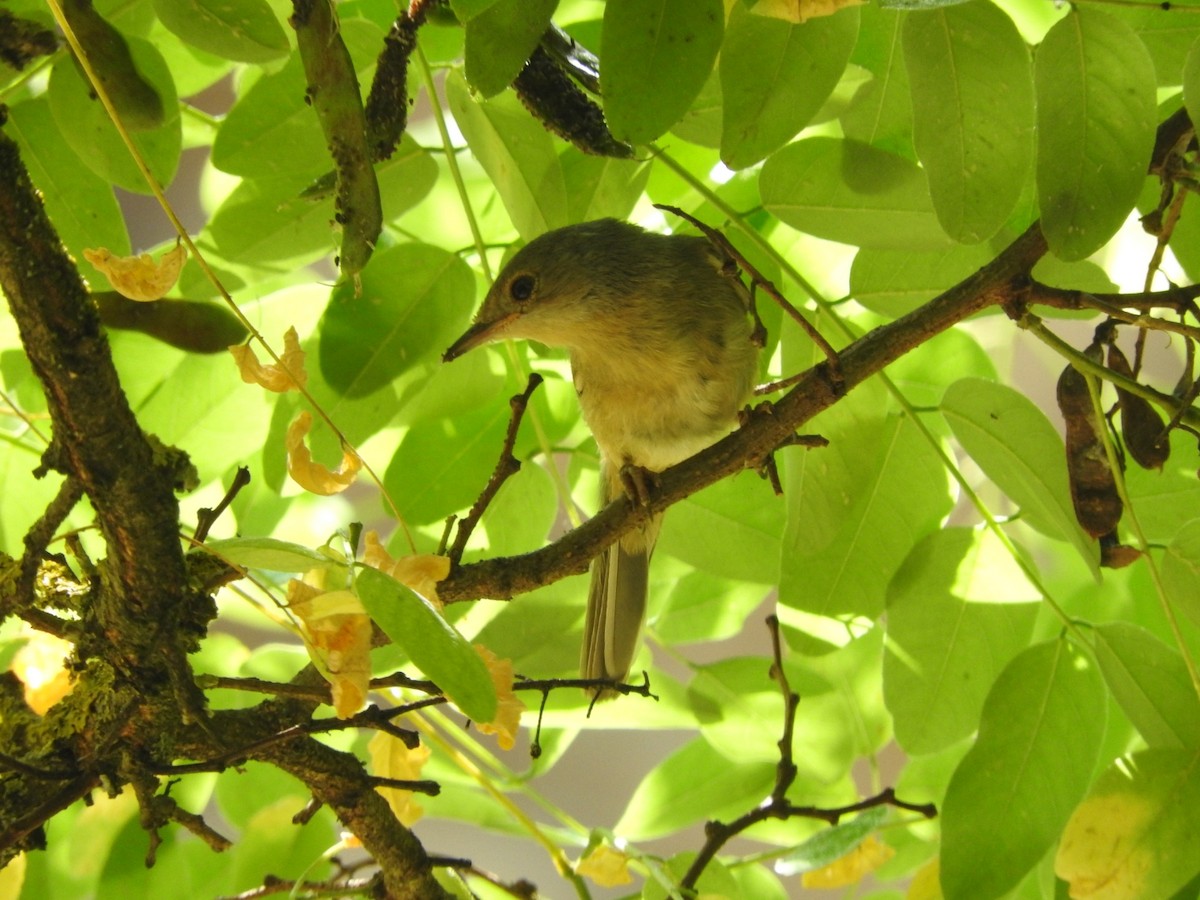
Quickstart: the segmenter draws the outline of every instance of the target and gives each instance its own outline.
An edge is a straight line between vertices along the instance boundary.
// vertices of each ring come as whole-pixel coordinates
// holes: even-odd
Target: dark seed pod
[[[1123,507],[1101,438],[1101,423],[1096,414],[1089,392],[1086,376],[1069,364],[1061,374],[1057,384],[1057,401],[1066,425],[1066,461],[1073,503],[1078,523],[1093,537],[1098,538],[1114,531],[1122,515]],[[1101,354],[1100,344],[1092,344],[1084,353],[1099,362]]]
[[[517,95],[528,110],[552,132],[586,153],[619,158],[632,158],[635,152],[633,147],[615,139],[608,129],[601,108],[589,98],[543,48],[538,46],[513,84]]]
[[[239,343],[245,338],[246,329],[225,307],[206,302],[174,299],[149,302],[134,302],[113,291],[103,291],[92,294],[104,326],[111,328],[141,332],[176,348],[195,353],[212,353],[223,352],[231,345]]]
[[[6,10],[0,10],[0,61],[19,71],[33,59],[53,53],[57,50],[57,39],[52,31],[33,21],[16,17]]]
[[[1146,469],[1161,469],[1170,456],[1169,437],[1162,418],[1146,399],[1117,387],[1117,391],[1122,433],[1127,451],[1138,465]],[[1109,344],[1107,352],[1107,366],[1115,372],[1131,379],[1133,375],[1127,359],[1115,344]]]
[[[409,60],[416,44],[420,18],[412,18],[403,12],[394,22],[385,39],[384,47],[380,54],[365,109],[368,148],[372,160],[376,162],[390,158],[406,128],[408,109],[407,75]]]

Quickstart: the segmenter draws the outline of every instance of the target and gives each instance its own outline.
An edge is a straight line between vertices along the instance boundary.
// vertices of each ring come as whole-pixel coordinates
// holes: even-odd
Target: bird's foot
[[[657,489],[657,473],[643,467],[628,463],[621,467],[619,475],[623,487],[632,504],[638,507],[648,507],[653,491]]]

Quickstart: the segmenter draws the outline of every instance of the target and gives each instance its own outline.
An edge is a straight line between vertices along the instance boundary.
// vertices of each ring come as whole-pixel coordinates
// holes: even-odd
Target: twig
[[[824,808],[791,804],[785,796],[794,782],[797,772],[792,750],[796,712],[801,698],[791,690],[784,669],[778,618],[772,615],[766,619],[771,636],[773,660],[770,676],[779,684],[785,703],[783,730],[779,743],[779,761],[776,767],[776,779],[770,797],[758,806],[728,824],[710,820],[705,827],[706,841],[680,883],[680,887],[686,891],[693,891],[703,871],[727,842],[754,825],[771,818],[786,819],[795,817],[816,818],[835,826],[844,816],[877,806],[888,805],[922,814],[927,818],[936,816],[934,804],[915,804],[897,799],[891,787],[874,796],[842,807]]]
[[[203,543],[211,527],[242,489],[250,483],[251,479],[249,468],[240,465],[236,470],[232,483],[219,503],[213,509],[201,508],[197,514],[197,526],[193,537],[196,543]]]
[[[531,373],[524,392],[509,399],[512,413],[498,462],[486,486],[466,516],[458,522],[456,537],[448,555],[455,566],[461,558],[470,537],[485,511],[503,483],[520,469],[520,461],[512,454],[520,423],[533,391],[542,383],[542,377],[536,373]]]

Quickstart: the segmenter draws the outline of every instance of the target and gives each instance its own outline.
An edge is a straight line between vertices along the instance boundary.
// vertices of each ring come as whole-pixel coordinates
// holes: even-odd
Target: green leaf
[[[391,639],[407,653],[415,664],[446,693],[467,716],[478,723],[486,723],[495,718],[497,705],[495,689],[486,665],[471,645],[427,600],[383,572],[368,567],[359,569],[356,578],[358,595],[371,618]]]
[[[499,1],[497,0],[450,0],[450,7],[461,23],[468,23],[475,17],[485,12]]]
[[[792,876],[831,864],[852,851],[868,836],[883,825],[888,815],[887,808],[881,806],[865,810],[847,822],[838,824],[817,833],[776,861],[774,868],[777,873],[785,877]]]
[[[439,354],[467,324],[476,291],[473,271],[456,255],[430,244],[409,243],[377,252],[361,274],[359,286],[343,281],[336,285],[321,321],[320,364],[324,378],[333,388],[349,396],[363,396],[388,385],[412,365]]]
[[[767,159],[758,180],[763,203],[768,212],[795,228],[821,238],[859,246],[886,249],[932,250],[950,244],[934,213],[926,180],[920,168],[910,161],[860,143],[817,136],[790,144]]]
[[[1050,29],[1036,55],[1035,66],[1038,111],[1037,122],[1038,146],[1037,180],[1042,229],[1053,252],[1066,260],[1082,259],[1104,245],[1125,220],[1141,189],[1155,138],[1155,74],[1152,60],[1138,36],[1123,21],[1093,9],[1076,9]]]
[[[1200,121],[1200,38],[1196,38],[1189,51],[1187,57],[1183,75],[1183,93],[1185,105],[1189,115],[1193,122]]]
[[[288,39],[273,11],[265,0],[238,0],[237,4],[222,0],[154,0],[155,12],[163,25],[186,42],[199,49],[226,59],[249,63],[266,63],[286,56],[289,51]]]
[[[995,256],[987,245],[953,245],[941,250],[927,251],[889,250],[864,248],[855,255],[850,274],[850,290],[853,297],[865,307],[890,318],[896,318],[915,309],[977,271]]]
[[[984,472],[1019,508],[1022,516],[1032,527],[1053,538],[1070,542],[1090,566],[1095,567],[1098,552],[1094,543],[1087,538],[1075,519],[1067,478],[1063,441],[1044,413],[1023,395],[1009,387],[980,379],[968,378],[951,385],[942,400],[941,410],[958,441]]]
[[[942,804],[941,886],[945,900],[993,900],[1013,888],[1051,847],[1091,781],[1105,727],[1106,701],[1104,687],[1095,668],[1063,639],[1034,645],[1013,659],[1003,671],[985,701],[976,742],[954,772]]]
[[[888,582],[917,542],[937,528],[952,506],[945,470],[931,445],[906,416],[878,418],[871,395],[859,392],[812,422],[814,427],[831,442],[827,447],[788,453],[784,468],[789,521],[783,538],[780,588],[781,620],[788,623],[787,609],[825,616],[862,615],[873,619],[883,610]]]
[[[975,731],[987,692],[1002,669],[1030,640],[1041,596],[991,533],[956,527],[930,535],[915,548],[891,582],[888,593],[886,652],[883,673],[884,698],[893,717],[897,742],[910,754],[936,753]]]
[[[249,178],[286,175],[294,179],[296,191],[303,186],[304,180],[321,175],[332,167],[324,138],[312,108],[305,103],[307,83],[299,54],[293,54],[282,69],[262,76],[238,100],[222,121],[212,145],[212,162],[219,170]],[[370,83],[369,74],[383,40],[382,30],[367,19],[345,18],[340,25],[340,33],[353,60],[360,83]]]
[[[583,154],[568,148],[559,155],[566,189],[569,221],[581,222],[608,217],[627,219],[645,188],[651,168],[647,162]]]
[[[41,192],[47,210],[63,243],[76,260],[83,260],[83,249],[104,247],[119,255],[129,255],[130,243],[124,220],[110,184],[87,167],[65,142],[55,122],[47,98],[40,97],[11,106],[4,131],[19,143],[22,158],[34,183]],[[98,272],[87,272],[94,290],[102,290],[108,280]]]
[[[1161,564],[1161,576],[1167,600],[1184,613],[1195,623],[1200,623],[1200,519],[1194,519],[1180,528],[1167,548]]]
[[[93,95],[70,54],[62,54],[51,71],[48,92],[51,110],[66,142],[92,171],[105,180],[131,192],[150,194],[150,189],[101,103]],[[175,175],[181,151],[181,125],[178,100],[170,68],[153,44],[137,38],[128,38],[129,51],[140,75],[152,84],[162,103],[165,118],[157,128],[128,132],[159,185],[168,186]]]
[[[565,181],[557,152],[549,133],[531,116],[510,92],[486,101],[477,101],[471,97],[465,81],[454,72],[445,81],[448,104],[473,153],[490,177],[520,235],[527,241],[545,232],[568,224],[568,204]]]
[[[498,0],[467,20],[465,27],[465,75],[471,86],[485,97],[491,97],[508,87],[523,68],[549,24],[559,0]]]
[[[613,831],[631,840],[646,840],[665,835],[691,824],[711,819],[722,820],[746,812],[747,798],[766,797],[775,779],[775,764],[768,762],[737,764],[720,755],[702,738],[697,738],[662,761],[639,784]]]
[[[691,564],[699,569],[721,577],[761,584],[777,582],[780,541],[786,514],[786,506],[779,498],[773,497],[766,484],[756,479],[743,477],[723,480],[689,497],[674,507],[664,519],[663,529],[658,541],[659,550]]]
[[[299,573],[306,572],[316,567],[331,564],[331,559],[317,551],[299,544],[268,537],[239,537],[222,540],[208,541],[202,548],[191,552],[209,552],[221,559],[246,567],[282,572]]]
[[[644,144],[662,135],[687,111],[705,83],[714,64],[722,42],[724,11],[721,0],[615,0],[605,4],[601,48],[604,64],[600,74],[605,116],[615,138],[634,144]]]
[[[1200,704],[1186,666],[1179,652],[1140,627],[1126,622],[1112,622],[1095,626],[1096,656],[1102,673],[1113,695],[1150,747],[1177,748],[1200,747]]]
[[[739,4],[734,6],[725,33],[719,64],[724,113],[721,143],[721,160],[732,169],[747,168],[775,151],[801,130],[823,105],[844,72],[858,32],[858,10],[852,9],[797,25],[751,13]]]
[[[1200,872],[1200,857],[1195,852],[1195,837],[1200,828],[1200,750],[1193,746],[1185,750],[1151,749],[1115,761],[1100,776],[1084,801],[1077,807],[1066,827],[1055,860],[1055,874],[1070,883],[1073,895],[1105,900],[1132,900],[1136,898],[1192,896],[1179,891]]]
[[[311,169],[309,174],[247,178],[226,198],[209,223],[210,234],[222,257],[228,262],[256,265],[286,261],[306,262],[333,252],[336,244],[331,223],[334,217],[332,196],[313,201],[298,195],[310,177],[328,163],[327,158]],[[393,156],[375,166],[385,217],[390,221],[414,206],[430,192],[437,180],[437,163],[406,133]]]
[[[1034,112],[1033,84],[1028,49],[1009,16],[990,2],[975,2],[907,16],[903,32],[905,60],[911,86],[915,145],[928,178],[933,203],[944,231],[960,243],[979,243],[997,232],[1015,208],[1032,163]]]
[[[872,4],[860,8],[860,28],[858,42],[851,57],[851,62],[866,69],[872,76],[871,80],[859,87],[850,103],[840,116],[845,137],[903,156],[912,157],[912,114],[911,93],[903,56],[901,37],[905,14],[892,10],[884,10]]]

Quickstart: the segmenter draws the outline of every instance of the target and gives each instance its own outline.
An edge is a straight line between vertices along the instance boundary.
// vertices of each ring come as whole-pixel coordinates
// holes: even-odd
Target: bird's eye
[[[534,276],[527,274],[522,274],[514,279],[510,284],[509,289],[510,297],[514,300],[519,302],[526,301],[533,295],[536,283]]]

